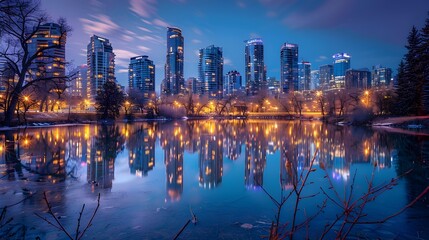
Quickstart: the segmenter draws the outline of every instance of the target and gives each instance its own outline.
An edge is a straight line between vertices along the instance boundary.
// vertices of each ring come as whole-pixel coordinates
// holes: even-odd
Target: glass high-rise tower
[[[231,71],[230,71],[225,75],[224,80],[224,95],[229,96],[236,94],[242,87],[242,78],[239,72],[235,70]]]
[[[172,95],[176,95],[185,92],[185,84],[183,72],[184,62],[184,40],[181,29],[172,27],[167,27],[167,49],[165,69],[165,77],[162,86],[161,90],[163,94]]]
[[[298,44],[284,43],[281,48],[280,55],[281,80],[280,82],[281,88],[281,92],[286,93],[292,91],[299,91],[299,85],[298,62]]]
[[[333,74],[333,65],[328,65],[330,64],[326,65],[320,66],[319,71],[319,84],[321,89],[326,90],[330,88],[330,84],[333,80],[334,79]]]
[[[91,99],[95,99],[98,90],[100,90],[105,82],[110,81],[116,81],[115,76],[115,55],[111,44],[108,39],[94,35],[90,38],[90,42],[87,47],[87,60],[88,72],[87,76],[90,89],[90,95]]]
[[[36,86],[34,96],[41,101],[40,110],[48,111],[48,103],[52,97],[51,94],[54,92],[61,92],[66,89],[65,70],[65,55],[66,35],[62,35],[62,30],[61,26],[55,23],[47,23],[37,27],[36,33],[27,41],[29,54],[28,56],[33,56],[37,53],[37,56],[30,66],[26,81],[30,81],[38,79],[46,79],[46,81],[35,83]],[[43,49],[44,47],[46,49],[38,53],[39,49]]]
[[[392,75],[392,70],[391,68],[387,68],[380,65],[378,65],[372,67],[372,87],[385,86],[389,85],[391,81]]]
[[[257,38],[246,41],[245,52],[245,70],[246,90],[248,95],[256,95],[266,84],[266,75],[264,61],[264,48],[262,39]]]
[[[207,94],[211,98],[222,98],[223,84],[223,59],[222,48],[212,45],[210,46],[199,50],[199,62],[198,66],[199,76],[199,81],[201,84],[201,94]]]
[[[334,88],[344,88],[345,84],[345,80],[346,70],[347,70],[351,68],[351,62],[350,64],[351,57],[349,54],[345,53],[338,53],[332,56],[334,60],[334,68],[333,66],[334,74]]]
[[[311,74],[311,63],[306,61],[302,61],[301,63],[298,63],[299,69],[299,86],[298,90],[301,91],[306,90],[310,90]]]
[[[140,92],[143,96],[144,100],[148,100],[151,94],[155,92],[155,66],[152,60],[148,59],[148,56],[138,56],[130,58],[129,70],[129,90],[131,91],[135,90]]]
[[[64,78],[65,74],[65,52],[66,36],[61,36],[61,28],[58,24],[54,23],[48,23],[42,25],[38,27],[36,34],[28,41],[29,56],[33,55],[41,48],[49,48],[40,53],[36,59],[32,63],[30,67],[31,72],[30,77],[34,79],[41,77],[46,78],[50,78],[55,77]],[[53,46],[59,44],[59,47],[53,47]]]

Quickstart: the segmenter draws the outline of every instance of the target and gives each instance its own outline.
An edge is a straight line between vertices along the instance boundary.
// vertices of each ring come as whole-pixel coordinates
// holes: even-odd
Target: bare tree
[[[277,100],[278,105],[279,105],[281,110],[286,112],[289,115],[291,115],[292,109],[293,107],[291,99],[289,94],[285,94],[280,96],[279,97]]]
[[[392,113],[392,108],[394,100],[396,97],[395,91],[393,87],[387,86],[377,89],[372,92],[372,97],[374,105],[375,110],[377,114],[382,115]]]
[[[36,47],[38,49],[31,49],[32,40],[39,32],[44,24],[47,24],[49,20],[47,16],[39,7],[39,2],[28,0],[5,0],[0,2],[0,29],[1,41],[0,58],[5,60],[5,67],[13,72],[16,77],[14,81],[13,85],[5,99],[4,103],[4,123],[9,126],[12,122],[20,96],[25,89],[47,81],[52,82],[66,80],[65,76],[46,74],[48,71],[38,60],[48,61],[55,64],[59,64],[58,67],[64,68],[64,62],[60,62],[54,57],[53,50],[64,48],[67,35],[71,30],[64,19],[58,19],[57,24],[59,31],[55,41],[50,44]],[[36,66],[36,70],[32,69]]]
[[[328,102],[327,95],[320,91],[319,91],[317,92],[316,93],[316,102],[319,108],[322,115],[322,118],[325,118],[326,112],[327,106],[328,108]]]
[[[140,112],[143,112],[144,108],[145,108],[149,101],[149,100],[145,98],[143,93],[141,91],[134,89],[130,89],[128,93],[128,97],[129,96],[127,100],[135,106],[139,108]]]
[[[302,114],[303,107],[304,101],[304,96],[299,92],[293,92],[291,95],[292,98],[291,98],[294,110],[294,112],[300,116],[301,118]]]

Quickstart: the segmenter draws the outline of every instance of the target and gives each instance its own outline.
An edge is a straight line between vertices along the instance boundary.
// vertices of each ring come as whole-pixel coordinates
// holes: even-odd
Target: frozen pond
[[[303,193],[296,219],[298,225],[311,217],[310,223],[297,230],[297,240],[308,234],[311,239],[320,238],[326,224],[332,223],[342,209],[327,198],[324,191],[333,199],[348,197],[354,179],[352,200],[363,196],[370,182],[376,185],[389,183],[391,179],[413,170],[401,178],[392,190],[386,191],[373,202],[367,204],[361,221],[380,220],[396,212],[409,203],[429,185],[429,137],[374,131],[369,128],[344,127],[325,125],[319,122],[275,121],[207,121],[187,121],[120,124],[113,126],[91,125],[25,129],[0,133],[0,207],[22,202],[7,208],[7,216],[14,218],[10,225],[16,229],[18,240],[24,225],[26,238],[33,239],[38,236],[42,239],[66,239],[65,235],[36,216],[35,213],[51,219],[42,195],[46,193],[55,213],[67,229],[74,234],[82,204],[86,204],[82,225],[86,224],[97,202],[97,194],[101,194],[100,208],[84,239],[172,239],[192,216],[191,211],[197,216],[197,224],[189,224],[178,239],[259,239],[267,234],[278,209],[265,191],[280,200],[281,189],[287,196],[301,175],[307,172],[312,164],[315,171],[311,172]],[[406,239],[429,238],[429,201],[427,196],[406,211],[382,224],[360,224],[353,228],[349,236],[370,239]],[[293,218],[295,199],[293,194],[283,207],[281,222],[290,228]],[[332,239],[342,226],[335,223],[325,239]],[[311,219],[326,199],[324,212]]]

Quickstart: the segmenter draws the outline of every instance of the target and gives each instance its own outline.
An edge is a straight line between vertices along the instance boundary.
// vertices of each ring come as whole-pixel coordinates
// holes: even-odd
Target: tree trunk
[[[15,111],[18,101],[18,94],[15,93],[20,91],[14,91],[11,98],[10,104],[8,105],[4,114],[5,114],[5,118],[4,122],[5,126],[11,126],[11,124],[13,120],[15,115]]]

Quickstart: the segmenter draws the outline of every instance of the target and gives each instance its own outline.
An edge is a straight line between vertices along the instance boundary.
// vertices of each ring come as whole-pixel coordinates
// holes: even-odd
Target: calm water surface
[[[181,239],[258,239],[267,235],[270,224],[276,214],[276,207],[261,186],[275,198],[280,198],[282,188],[285,194],[291,191],[295,176],[307,171],[315,152],[314,168],[304,192],[305,196],[316,195],[299,202],[298,223],[314,214],[326,198],[321,189],[334,196],[326,174],[341,198],[347,193],[355,175],[353,197],[358,198],[364,193],[373,174],[375,184],[383,184],[413,168],[411,173],[403,177],[393,189],[384,193],[364,210],[369,215],[362,220],[379,220],[397,211],[410,202],[429,184],[429,137],[374,131],[368,128],[340,127],[313,122],[271,121],[180,121],[174,122],[121,124],[113,126],[89,125],[30,129],[0,133],[0,207],[13,204],[33,194],[20,204],[8,208],[8,216],[14,216],[13,224],[18,227],[23,225],[27,227],[26,238],[61,239],[64,235],[37,217],[34,212],[48,217],[42,193],[46,192],[56,214],[70,231],[74,232],[79,212],[84,202],[86,206],[83,224],[87,222],[96,204],[97,194],[101,193],[101,206],[87,235],[89,239],[172,239],[191,216],[191,212],[196,214],[199,223],[189,225],[181,235]],[[360,238],[407,239],[429,238],[429,201],[426,197],[411,209],[381,225],[359,225],[352,232],[351,236]],[[325,224],[331,222],[341,210],[329,201],[325,211],[311,222],[309,229],[300,231],[300,238],[307,234],[312,238],[318,238]],[[282,222],[287,223],[291,221],[294,198],[286,203],[282,213]]]

